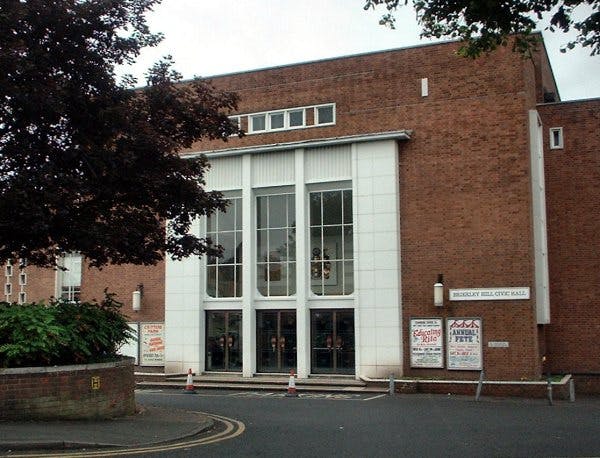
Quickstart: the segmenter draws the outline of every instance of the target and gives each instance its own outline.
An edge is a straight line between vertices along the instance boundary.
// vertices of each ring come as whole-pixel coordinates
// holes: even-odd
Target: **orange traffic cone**
[[[290,374],[287,392],[285,396],[288,397],[297,397],[298,395],[296,391],[295,382],[295,374],[293,368],[291,371],[290,369]]]
[[[186,385],[184,391],[184,393],[189,394],[195,394],[196,392],[195,388],[194,388],[192,371],[191,367],[188,371]]]

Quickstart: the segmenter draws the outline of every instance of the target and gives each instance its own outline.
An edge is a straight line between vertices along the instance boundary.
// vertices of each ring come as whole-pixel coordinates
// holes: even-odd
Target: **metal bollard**
[[[389,379],[389,395],[392,396],[395,394],[395,383],[394,374],[390,374]]]
[[[484,373],[483,369],[480,373],[479,381],[478,384],[476,392],[476,396],[475,401],[479,401],[480,399],[482,388],[484,377]]]
[[[553,405],[553,401],[552,384],[550,374],[548,374],[547,385],[547,394],[550,407],[551,406]]]
[[[574,381],[572,377],[569,381],[569,401],[571,402],[575,402],[575,390]]]

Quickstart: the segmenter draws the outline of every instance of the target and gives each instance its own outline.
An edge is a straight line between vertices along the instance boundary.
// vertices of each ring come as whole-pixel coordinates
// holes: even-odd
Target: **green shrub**
[[[114,294],[105,293],[105,298],[101,303],[93,302],[74,303],[63,300],[52,301],[48,305],[42,303],[21,304],[0,302],[0,367],[23,367],[57,365],[80,364],[107,361],[115,358],[120,347],[129,340],[135,338],[127,323],[126,318],[120,312],[121,303],[114,299]]]

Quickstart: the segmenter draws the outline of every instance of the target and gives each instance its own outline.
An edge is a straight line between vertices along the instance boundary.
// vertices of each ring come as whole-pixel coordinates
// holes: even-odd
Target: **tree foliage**
[[[43,303],[20,304],[0,302],[0,367],[20,367],[77,364],[101,362],[115,358],[120,347],[129,340],[136,338],[127,323],[127,318],[120,313],[121,303],[114,300],[114,295],[105,292],[105,299],[99,303],[94,302],[74,303],[63,300],[52,301],[48,306]]]
[[[423,27],[421,37],[438,38],[444,37],[459,38],[465,42],[460,51],[463,56],[475,57],[507,44],[509,35],[515,37],[514,46],[519,52],[528,53],[538,40],[532,35],[538,21],[546,14],[550,14],[550,24],[547,28],[552,31],[558,30],[566,32],[572,28],[577,31],[577,37],[568,43],[561,51],[573,48],[577,45],[591,48],[591,55],[600,54],[600,0],[428,0],[412,0],[419,24]],[[364,10],[384,6],[388,12],[382,16],[380,23],[395,28],[394,12],[399,6],[408,4],[410,0],[365,0]],[[593,12],[581,20],[575,19],[577,7],[589,7]]]
[[[0,200],[0,261],[18,257],[40,266],[54,266],[56,257],[66,252],[78,251],[97,267],[110,263],[155,264],[168,250],[175,258],[215,251],[207,241],[189,234],[190,225],[196,217],[226,208],[220,194],[204,190],[204,175],[208,165],[205,158],[183,160],[176,154],[202,138],[226,140],[232,134],[241,134],[226,115],[237,106],[237,95],[216,90],[208,81],[181,82],[181,75],[174,71],[169,56],[148,70],[146,87],[134,90],[135,79],[128,77],[117,83],[115,72],[116,65],[133,62],[143,47],[156,45],[162,36],[150,32],[143,15],[161,0],[3,0],[0,4]]]

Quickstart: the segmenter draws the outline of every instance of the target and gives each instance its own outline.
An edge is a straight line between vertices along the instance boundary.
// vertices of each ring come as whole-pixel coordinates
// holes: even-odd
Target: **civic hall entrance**
[[[289,372],[290,369],[296,369],[296,312],[287,310],[283,311],[269,310],[259,310],[257,313],[257,372]]]
[[[237,372],[242,370],[242,337],[241,333],[242,313],[239,311],[206,311],[206,371],[233,371]]]
[[[311,372],[315,374],[355,374],[354,319],[354,310],[311,310]]]

